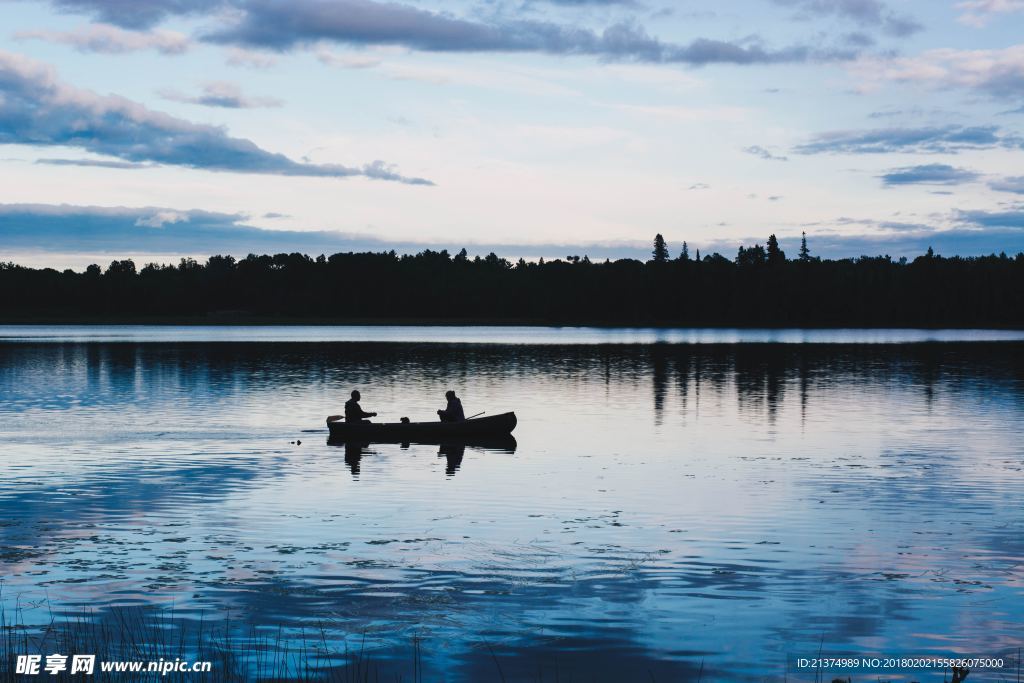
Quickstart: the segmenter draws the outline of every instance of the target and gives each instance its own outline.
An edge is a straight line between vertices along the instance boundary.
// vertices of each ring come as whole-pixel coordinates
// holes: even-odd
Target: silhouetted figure
[[[353,390],[350,399],[345,404],[345,419],[347,423],[370,422],[364,418],[374,417],[378,414],[374,412],[364,412],[359,404],[361,397],[359,390]]]
[[[447,401],[446,409],[436,411],[442,422],[458,422],[466,420],[460,398],[459,400],[454,391],[450,390],[445,393]]]

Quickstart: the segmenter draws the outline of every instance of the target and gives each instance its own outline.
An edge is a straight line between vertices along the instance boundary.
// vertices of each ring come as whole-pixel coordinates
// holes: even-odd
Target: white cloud
[[[955,6],[964,13],[957,18],[961,23],[978,28],[984,27],[996,14],[1004,14],[1024,11],[1024,0],[964,0]]]
[[[232,66],[256,69],[266,69],[273,66],[278,62],[275,58],[263,52],[235,47],[231,47],[226,50],[227,57],[226,61],[228,65]]]
[[[963,50],[946,48],[926,51],[917,56],[892,58],[878,57],[864,57],[851,64],[849,68],[865,90],[870,90],[885,82],[914,83],[939,89],[958,87],[982,91],[997,97],[1015,97],[1024,94],[1024,45],[1017,45],[1006,48],[998,49]]]
[[[163,30],[143,31],[128,30],[107,24],[95,24],[68,31],[34,30],[17,32],[14,37],[19,40],[34,39],[71,46],[79,51],[112,54],[119,54],[152,49],[165,54],[182,54],[190,47],[190,41],[185,35],[172,31]]]
[[[186,95],[172,89],[161,90],[159,94],[166,99],[191,104],[195,104],[203,106],[239,109],[269,107],[278,107],[283,104],[282,100],[274,97],[258,96],[251,96],[244,94],[240,87],[236,84],[224,81],[212,81],[204,84],[200,93],[195,95]]]
[[[346,68],[359,69],[372,68],[378,66],[382,63],[381,59],[362,53],[339,53],[332,51],[325,47],[321,46],[315,51],[315,55],[318,61],[328,66],[336,66]]]
[[[150,215],[140,217],[135,221],[135,225],[141,227],[161,228],[169,224],[179,223],[187,221],[190,217],[186,214],[181,212],[170,210],[159,210]]]
[[[426,179],[401,177],[389,164],[376,160],[357,168],[334,164],[315,164],[299,163],[284,155],[265,150],[249,139],[233,137],[222,127],[196,123],[153,110],[138,102],[114,95],[102,95],[61,82],[52,67],[19,55],[0,51],[0,144],[76,147],[95,154],[131,162],[146,162],[207,170],[309,177],[345,177],[358,176],[421,185],[433,184]]]

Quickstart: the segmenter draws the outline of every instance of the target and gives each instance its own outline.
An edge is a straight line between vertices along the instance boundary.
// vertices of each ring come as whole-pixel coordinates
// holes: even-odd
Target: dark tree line
[[[813,257],[804,238],[797,259],[788,259],[773,234],[764,245],[741,247],[733,260],[716,253],[691,256],[686,242],[675,259],[661,235],[656,236],[651,261],[625,260],[598,262],[577,255],[550,261],[512,263],[491,253],[485,258],[427,250],[411,256],[386,253],[343,253],[313,258],[302,254],[252,255],[238,261],[230,256],[212,256],[204,263],[185,258],[177,265],[150,264],[138,270],[132,260],[114,261],[105,270],[94,264],[83,272],[33,269],[0,262],[0,317],[6,320],[106,320],[151,318],[276,319],[439,321],[528,321],[540,323],[581,323],[768,326],[1024,326],[1024,256],[944,257],[929,252],[910,261],[880,256],[830,260]]]

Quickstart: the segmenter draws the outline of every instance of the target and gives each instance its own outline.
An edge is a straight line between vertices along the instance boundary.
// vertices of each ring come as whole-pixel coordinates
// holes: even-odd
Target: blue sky
[[[814,252],[833,256],[917,254],[931,244],[942,254],[1024,250],[1024,0],[736,0],[728,3],[642,0],[530,0],[474,2],[343,0],[52,0],[0,0],[0,259],[30,264],[79,267],[117,257],[164,261],[222,253],[440,247],[531,257],[589,253],[592,257],[644,255],[655,231],[663,233],[672,245],[734,253],[737,246],[775,233],[790,250],[805,230]]]

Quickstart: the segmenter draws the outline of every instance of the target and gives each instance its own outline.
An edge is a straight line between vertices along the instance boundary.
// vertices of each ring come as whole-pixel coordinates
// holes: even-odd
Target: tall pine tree
[[[652,255],[654,263],[664,263],[668,261],[669,257],[669,252],[665,240],[659,232],[654,238]]]
[[[784,251],[781,250],[776,236],[773,234],[769,236],[767,244],[767,260],[770,265],[775,265],[783,263],[786,259]]]

